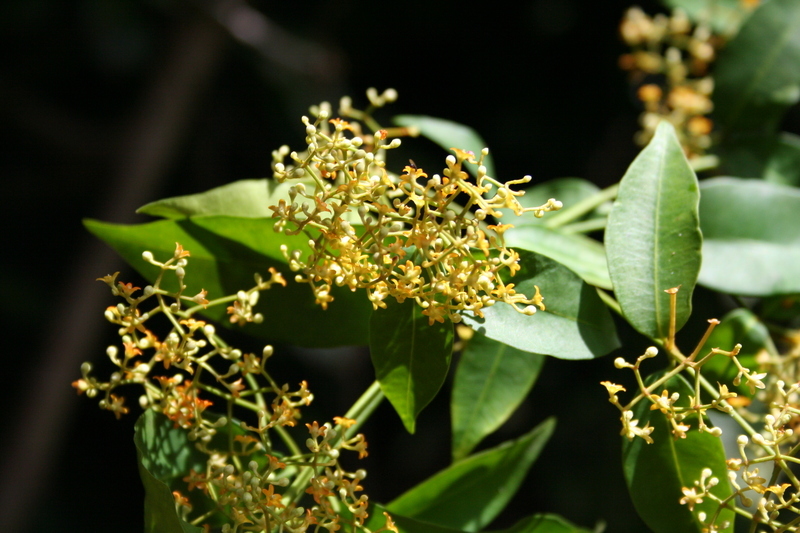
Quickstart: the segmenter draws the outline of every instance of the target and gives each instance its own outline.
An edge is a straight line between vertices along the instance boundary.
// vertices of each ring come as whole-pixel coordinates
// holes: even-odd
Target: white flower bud
[[[151,251],[145,251],[142,253],[142,257],[144,261],[152,263],[154,261],[154,257]]]

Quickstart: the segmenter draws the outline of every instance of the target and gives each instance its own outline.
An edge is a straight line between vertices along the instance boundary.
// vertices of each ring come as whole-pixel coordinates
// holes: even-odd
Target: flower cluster
[[[540,293],[528,296],[516,292],[513,284],[502,281],[501,273],[512,275],[519,269],[517,252],[504,246],[502,235],[511,225],[490,222],[503,216],[501,209],[508,208],[518,215],[529,212],[538,217],[562,205],[552,199],[540,207],[522,207],[517,198],[524,193],[512,187],[530,181],[530,177],[502,183],[487,175],[482,162],[488,151],[484,149],[480,156],[454,148],[441,175],[430,176],[411,162],[399,176],[386,170],[385,151],[399,147],[401,139],[389,137],[410,132],[381,129],[367,113],[353,109],[348,98],[342,101],[340,113],[343,118],[333,118],[328,103],[311,110],[314,118],[302,117],[306,128],[306,151],[292,152],[285,146],[273,153],[274,178],[281,183],[290,181],[289,197],[271,208],[278,219],[274,229],[288,234],[306,234],[310,253],[283,248],[297,281],[311,284],[317,303],[325,307],[333,300],[332,287],[364,288],[374,308],[386,307],[385,298],[415,299],[431,322],[460,321],[460,312],[470,312],[482,317],[482,309],[502,300],[526,315],[544,307]],[[373,109],[397,97],[391,89],[382,95],[369,92]],[[362,131],[362,122],[374,130],[370,133]],[[474,181],[468,176],[467,167],[472,166]]]
[[[709,469],[704,469],[699,480],[689,487],[683,487],[680,502],[691,510],[706,499],[718,503],[718,511],[713,514],[697,512],[698,519],[709,532],[727,530],[729,524],[719,518],[721,509],[734,507],[735,499],[742,505],[735,512],[774,531],[796,531],[800,529],[800,512],[797,505],[800,500],[800,479],[789,466],[799,462],[800,439],[796,428],[800,419],[800,377],[796,360],[800,357],[800,333],[790,330],[785,336],[787,350],[780,355],[762,351],[756,359],[760,367],[757,372],[747,368],[740,359],[741,345],[737,344],[730,351],[714,347],[701,357],[700,351],[719,321],[711,318],[706,334],[689,356],[683,356],[674,345],[674,334],[664,343],[676,364],[671,370],[647,386],[639,370],[642,363],[658,354],[658,349],[651,347],[632,364],[618,357],[614,366],[633,370],[640,389],[639,394],[625,406],[619,401],[618,394],[626,390],[623,386],[606,381],[601,383],[607,390],[610,402],[621,411],[622,434],[631,439],[638,437],[653,444],[653,427],[647,423],[643,428],[635,418],[633,407],[640,401],[650,402],[650,411],[660,411],[670,423],[674,438],[684,438],[693,427],[716,436],[723,434],[718,427],[710,427],[706,422],[710,409],[733,417],[747,433],[737,437],[738,457],[729,458],[726,463],[732,493],[723,499],[712,490],[720,482]],[[721,356],[727,359],[737,373],[730,383],[735,387],[746,386],[750,395],[741,396],[720,382],[713,386],[703,375],[704,367],[712,358]],[[684,396],[679,392],[669,390],[671,379],[681,373],[686,374],[694,386],[691,394]],[[692,426],[686,421],[691,416]],[[711,397],[704,402],[702,396]]]
[[[659,122],[663,119],[668,120],[675,128],[685,152],[690,159],[704,154],[710,146],[713,123],[707,116],[713,109],[711,98],[714,86],[713,78],[708,74],[709,65],[716,59],[717,50],[723,45],[723,40],[713,34],[708,26],[700,24],[694,28],[684,11],[676,9],[670,17],[663,15],[649,16],[636,6],[628,10],[620,26],[621,37],[633,50],[620,58],[620,67],[630,72],[632,81],[638,87],[637,96],[645,108],[639,120],[642,128],[635,138],[638,144],[645,145],[652,137]]]
[[[312,402],[313,396],[304,380],[294,391],[287,385],[279,386],[266,371],[266,362],[273,354],[272,346],[266,346],[260,354],[246,353],[226,345],[212,324],[195,318],[194,313],[214,305],[227,305],[230,322],[241,324],[264,320],[254,309],[260,291],[286,282],[273,268],[266,280],[257,275],[254,288],[209,302],[206,291],[186,297],[184,279],[189,253],[178,244],[171,259],[160,263],[147,251],[143,259],[162,269],[154,284],[141,289],[117,280],[118,273],[101,278],[123,302],[106,310],[105,317],[118,328],[122,347],[110,346],[106,354],[117,369],[106,382],[93,377],[91,363],[81,365],[83,377],[72,384],[80,392],[91,398],[100,396],[99,405],[119,418],[130,411],[117,389],[133,384],[143,389],[139,404],[166,417],[208,459],[202,471],[190,470],[179,485],[172,486],[176,509],[184,520],[195,525],[214,524],[226,532],[249,531],[334,531],[346,526],[350,531],[363,530],[369,502],[359,483],[367,475],[363,469],[350,473],[339,464],[339,455],[344,449],[356,452],[360,458],[367,455],[367,442],[362,434],[354,435],[356,420],[336,416],[333,424],[306,423],[308,435],[304,452],[288,432],[301,416],[300,409]],[[150,329],[151,320],[162,314],[171,329],[161,338]],[[161,287],[165,273],[172,272],[178,280],[178,292],[169,292]],[[248,412],[256,421],[252,424],[234,419],[233,412]],[[209,410],[219,400],[225,405],[225,416]],[[389,515],[382,530],[397,531]],[[283,447],[273,442],[274,433],[280,437]],[[194,516],[192,509],[203,509]]]

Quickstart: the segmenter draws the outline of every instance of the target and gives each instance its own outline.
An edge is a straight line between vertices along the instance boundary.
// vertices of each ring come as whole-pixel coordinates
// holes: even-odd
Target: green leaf
[[[173,429],[173,424],[169,419],[150,410],[146,410],[140,417],[135,426],[135,441],[140,474],[145,490],[145,533],[202,533],[203,529],[189,524],[180,518],[177,513],[172,492],[176,483],[188,474],[191,467],[200,472],[205,470],[205,462],[200,457],[193,444],[189,442],[185,431]]]
[[[393,118],[393,122],[398,126],[419,128],[420,133],[449,152],[451,148],[474,152],[476,160],[480,158],[482,149],[488,146],[475,130],[468,126],[455,122],[443,119],[422,115],[398,115]],[[486,167],[488,176],[496,177],[495,171],[491,155],[487,155],[482,164]],[[465,165],[465,169],[474,175],[476,167],[469,165]]]
[[[511,228],[504,233],[505,244],[511,247],[539,253],[548,256],[569,268],[589,284],[606,289],[611,289],[612,285],[608,270],[605,248],[602,244],[591,238],[581,234],[564,233],[557,229],[553,229],[538,225],[529,224],[524,226]]]
[[[609,217],[605,238],[608,266],[616,297],[627,320],[640,332],[652,338],[667,338],[670,317],[669,296],[664,290],[680,286],[677,298],[677,329],[684,325],[691,313],[691,298],[700,268],[702,237],[698,225],[698,209],[699,195],[697,179],[686,159],[672,126],[667,121],[661,121],[653,138],[632,163],[620,183],[618,195]]]
[[[714,178],[701,182],[700,221],[704,236],[703,251],[704,262],[698,279],[701,284],[719,291],[742,295],[761,296],[800,292],[800,189],[757,180],[747,180],[732,178]]]
[[[750,369],[758,368],[756,357],[762,349],[773,355],[777,353],[768,330],[764,323],[760,321],[758,317],[746,308],[738,308],[728,313],[715,328],[698,353],[696,361],[706,356],[714,347],[728,351],[732,350],[737,343],[743,346],[737,357],[743,366]],[[716,354],[702,366],[702,372],[708,381],[726,384],[731,390],[750,397],[749,386],[745,383],[741,383],[738,387],[731,384],[739,370],[731,359],[721,354]]]
[[[766,161],[762,176],[764,180],[778,184],[800,187],[800,136],[786,132],[782,132],[779,136],[774,148],[769,155]]]
[[[275,181],[270,179],[249,179],[228,184],[197,194],[167,198],[150,203],[138,209],[137,213],[173,219],[184,218],[201,215],[225,215],[249,218],[268,218],[274,215],[268,206],[276,205],[279,198],[288,197],[288,189],[291,184],[279,184]]]
[[[407,299],[401,304],[392,301],[387,303],[387,308],[373,311],[369,324],[370,330],[370,352],[376,376],[384,393],[399,415],[409,433],[414,433],[416,418],[425,406],[435,397],[445,380],[451,360],[454,332],[451,322],[429,324],[428,319],[413,299]]]
[[[485,437],[497,429],[509,418],[531,390],[539,374],[545,359],[543,355],[524,352],[475,332],[463,352],[455,375],[451,403],[452,428],[453,440],[452,447],[454,461],[463,458]]]
[[[176,241],[191,253],[186,271],[186,294],[193,295],[205,289],[210,300],[254,287],[254,273],[258,272],[267,277],[270,266],[282,272],[287,280],[287,287],[276,286],[262,293],[256,310],[264,314],[265,318],[261,324],[247,324],[246,329],[249,334],[271,342],[283,342],[309,347],[368,344],[368,319],[371,307],[364,294],[335,287],[329,313],[316,305],[310,287],[296,283],[279,249],[281,244],[303,249],[306,245],[302,236],[288,237],[273,231],[274,219],[260,219],[215,216],[178,220],[163,220],[141,225],[118,225],[89,220],[84,222],[88,230],[110,245],[134,268],[152,283],[161,270],[142,259],[142,252],[149,249],[157,259],[165,260],[173,256]],[[203,312],[204,316],[230,326],[224,306],[215,306]],[[173,276],[167,276],[166,289],[176,290]]]
[[[768,135],[746,138],[736,141],[728,142],[721,146],[718,151],[722,162],[721,168],[729,175],[746,178],[760,178],[775,183],[787,185],[800,186],[800,136],[784,132],[777,135]]]
[[[470,314],[463,314],[464,323],[488,337],[523,351],[548,355],[564,359],[590,359],[602,356],[619,347],[619,343],[614,324],[607,307],[600,299],[595,289],[587,284],[573,272],[563,265],[545,256],[520,250],[520,271],[511,279],[515,284],[514,289],[530,297],[535,293],[535,286],[539,286],[547,309],[532,316],[524,315],[501,302],[482,310],[485,318],[477,318]]]
[[[511,527],[502,531],[494,530],[489,533],[590,533],[590,530],[577,527],[557,515],[551,514],[538,514],[524,518]],[[392,512],[390,514],[400,533],[464,533],[460,530],[420,521]],[[388,512],[385,507],[378,504],[374,504],[365,526],[373,531],[382,528],[385,524],[385,517],[382,512]]]
[[[750,13],[741,0],[664,0],[663,3],[670,8],[682,8],[693,22],[709,26],[717,33],[728,35],[735,34]]]
[[[714,92],[715,124],[720,125],[726,142],[744,136],[775,133],[785,110],[800,99],[800,0],[773,0],[764,3],[749,17],[736,36],[721,53],[714,71],[715,88]]]
[[[505,507],[516,492],[530,467],[553,432],[556,420],[550,418],[523,436],[457,462],[411,489],[386,506],[390,511],[417,520],[470,532],[479,531],[491,522]]]
[[[692,488],[704,468],[710,468],[720,482],[712,491],[717,497],[724,499],[733,493],[728,482],[724,448],[720,439],[706,432],[701,433],[696,430],[696,421],[688,418],[683,422],[694,425],[683,440],[673,438],[670,425],[665,416],[658,410],[650,410],[650,401],[640,401],[634,408],[634,419],[639,420],[639,427],[644,427],[649,423],[654,429],[651,435],[655,443],[649,444],[639,437],[631,441],[623,438],[623,470],[632,500],[640,516],[654,533],[700,533],[704,528],[696,519],[696,512],[705,511],[709,516],[717,510],[716,503],[707,498],[691,512],[686,505],[681,505],[682,488]],[[668,391],[681,393],[677,405],[688,406],[688,396],[693,394],[691,386],[680,376],[675,376],[664,385]],[[718,523],[726,520],[731,522],[731,527],[721,531],[732,532],[734,514],[731,508],[721,511]],[[662,376],[661,372],[647,378],[646,383],[652,383]]]
[[[522,519],[510,528],[497,533],[590,533],[591,530],[580,528],[574,525],[557,515],[551,514],[538,514]]]

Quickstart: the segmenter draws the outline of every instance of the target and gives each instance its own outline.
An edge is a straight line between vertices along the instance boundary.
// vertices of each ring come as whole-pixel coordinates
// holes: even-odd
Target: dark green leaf
[[[800,189],[756,180],[744,180],[733,178],[716,178],[702,181],[701,190],[700,219],[704,237],[703,250],[703,263],[699,279],[703,285],[721,291],[741,295],[762,296],[800,292]]]
[[[709,26],[717,33],[728,35],[735,34],[750,14],[744,3],[740,0],[663,0],[664,4],[671,8],[682,8],[694,23]]]
[[[147,410],[140,417],[136,424],[135,441],[140,474],[145,490],[145,533],[201,533],[204,529],[188,524],[177,515],[172,491],[176,489],[175,484],[189,473],[190,468],[204,472],[205,464],[193,444],[189,442],[185,431],[174,429],[171,421],[162,415],[157,414],[151,410]]]
[[[559,516],[552,514],[538,514],[523,519],[518,522],[512,527],[497,533],[590,533],[590,530],[575,526]]]
[[[238,181],[197,194],[169,198],[156,201],[148,204],[138,209],[137,213],[173,219],[184,218],[201,215],[224,215],[249,218],[270,218],[273,214],[269,206],[276,205],[279,197],[288,197],[288,191],[289,184],[280,185],[275,180],[261,179],[251,179]]]
[[[764,180],[779,184],[800,187],[800,136],[791,133],[783,132],[779,136],[774,148],[767,159],[762,176]]]
[[[698,209],[699,195],[697,179],[686,159],[672,126],[663,120],[649,144],[635,159],[621,181],[617,198],[609,217],[605,238],[608,266],[616,297],[627,320],[640,332],[652,338],[667,338],[670,318],[669,295],[663,291],[679,286],[676,325],[678,329],[684,325],[691,313],[691,298],[700,268],[702,237],[698,225]]]
[[[524,518],[511,527],[502,531],[494,530],[489,533],[590,533],[590,530],[577,527],[557,515],[551,514],[538,514]],[[464,533],[460,530],[420,521],[394,513],[390,514],[400,533]],[[385,525],[385,517],[382,513],[387,511],[383,506],[375,504],[365,526],[374,531]]]
[[[649,401],[640,401],[634,408],[634,419],[639,421],[639,427],[644,427],[649,423],[654,429],[651,435],[655,443],[649,444],[639,437],[631,441],[623,438],[623,469],[633,503],[642,519],[656,533],[701,533],[703,528],[696,518],[696,512],[703,511],[710,515],[716,511],[717,505],[708,499],[696,506],[693,514],[686,506],[679,503],[683,494],[681,489],[693,487],[695,481],[700,479],[703,468],[710,468],[720,482],[712,491],[717,496],[724,499],[732,493],[728,480],[724,449],[720,439],[706,432],[701,433],[696,430],[696,420],[686,419],[684,423],[693,424],[692,430],[687,431],[685,439],[675,439],[671,433],[671,427],[664,414],[657,410],[651,410]],[[691,387],[681,376],[676,376],[663,385],[670,393],[677,392],[681,395],[677,405],[688,406],[688,396],[693,394]],[[721,512],[720,519],[730,521],[731,525],[725,532],[733,532],[733,511],[728,509]],[[647,379],[645,383],[652,383],[664,374],[659,373]]]
[[[370,352],[376,376],[384,393],[397,412],[409,432],[414,434],[416,418],[425,406],[435,397],[445,380],[451,360],[454,333],[451,322],[429,324],[429,318],[422,314],[422,310],[413,299],[407,299],[401,304],[392,301],[387,303],[387,308],[374,311],[370,320]]]
[[[177,241],[192,253],[186,271],[187,294],[194,295],[205,289],[210,300],[254,287],[254,272],[267,276],[270,266],[282,272],[287,279],[287,287],[275,287],[262,293],[257,308],[266,317],[261,324],[249,324],[246,328],[250,334],[272,342],[284,342],[309,347],[366,344],[368,337],[368,319],[371,307],[365,295],[334,287],[334,300],[328,313],[315,303],[309,286],[295,283],[279,249],[282,243],[302,249],[307,245],[302,237],[289,237],[273,232],[274,219],[255,219],[215,216],[178,220],[164,220],[140,225],[124,226],[88,220],[84,223],[90,231],[113,247],[126,261],[152,283],[160,270],[142,259],[142,251],[149,250],[160,260],[171,258]],[[210,307],[203,315],[229,325],[224,306]],[[175,291],[176,285],[168,275],[166,289]]]
[[[752,370],[759,368],[755,358],[762,349],[771,354],[775,354],[776,350],[766,326],[750,310],[743,308],[739,308],[728,313],[715,328],[699,352],[696,361],[704,357],[714,348],[730,351],[737,343],[743,346],[737,357],[741,364]],[[712,383],[716,382],[725,384],[732,390],[751,397],[748,384],[742,383],[737,387],[731,383],[739,371],[731,359],[721,354],[717,354],[702,366],[703,375]]]
[[[784,132],[776,135],[766,135],[728,142],[721,146],[718,151],[722,162],[721,168],[729,175],[745,178],[760,178],[775,183],[787,185],[800,186],[800,136]]]
[[[484,318],[477,318],[469,314],[463,315],[464,323],[488,337],[523,351],[548,355],[564,359],[590,359],[605,355],[619,346],[615,328],[608,309],[598,296],[596,290],[563,265],[547,257],[530,252],[520,251],[520,270],[512,280],[515,284],[514,289],[530,297],[535,293],[535,286],[539,286],[547,309],[532,316],[523,315],[501,301],[484,311]]]
[[[588,283],[606,289],[612,289],[611,280],[609,276],[605,250],[603,245],[597,241],[581,234],[570,234],[542,226],[530,224],[526,226],[515,227],[506,231],[504,235],[506,245],[512,247],[539,253],[548,256],[569,268]]]
[[[714,93],[715,121],[721,128],[726,141],[733,141],[744,136],[774,134],[786,109],[800,100],[800,0],[773,0],[764,3],[749,17],[736,36],[721,53],[714,72],[715,88]]]
[[[480,158],[481,152],[487,145],[475,130],[468,126],[447,120],[423,115],[401,115],[393,117],[393,122],[398,126],[419,128],[421,135],[436,143],[449,152],[451,148],[474,152],[476,160]],[[487,174],[492,177],[496,176],[491,154],[484,158],[483,163],[487,170]],[[474,175],[477,167],[470,165],[465,165],[464,169]]]
[[[550,418],[523,436],[457,462],[411,489],[386,506],[390,511],[418,520],[470,532],[479,531],[487,525],[502,511],[518,489],[527,472],[554,430],[555,420]]]
[[[510,417],[532,388],[539,374],[545,359],[543,355],[525,352],[491,339],[479,333],[474,333],[462,355],[455,376],[452,394],[451,407],[453,441],[452,446],[454,461],[463,458],[486,436],[496,430]]]

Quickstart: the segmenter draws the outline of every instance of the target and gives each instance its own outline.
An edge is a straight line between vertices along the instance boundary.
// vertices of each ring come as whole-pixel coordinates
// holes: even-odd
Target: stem
[[[345,414],[345,418],[351,418],[357,422],[342,434],[341,433],[338,442],[343,438],[349,438],[369,417],[375,409],[385,397],[380,387],[379,383],[375,381],[368,388]],[[311,479],[322,467],[311,465],[300,472],[284,494],[284,500],[288,501],[295,502],[304,494],[304,491]]]
[[[553,229],[563,226],[577,219],[606,202],[615,198],[618,192],[619,184],[615,184],[594,194],[594,195],[579,202],[570,207],[557,212],[551,216],[544,222],[544,226]]]
[[[607,217],[596,217],[590,219],[565,225],[560,228],[562,233],[566,234],[583,233],[590,233],[596,231],[604,230],[607,225]]]
[[[346,430],[345,434],[345,438],[350,438],[371,415],[385,397],[381,389],[378,381],[374,381],[369,387],[345,414],[345,418],[357,420],[355,424]]]

